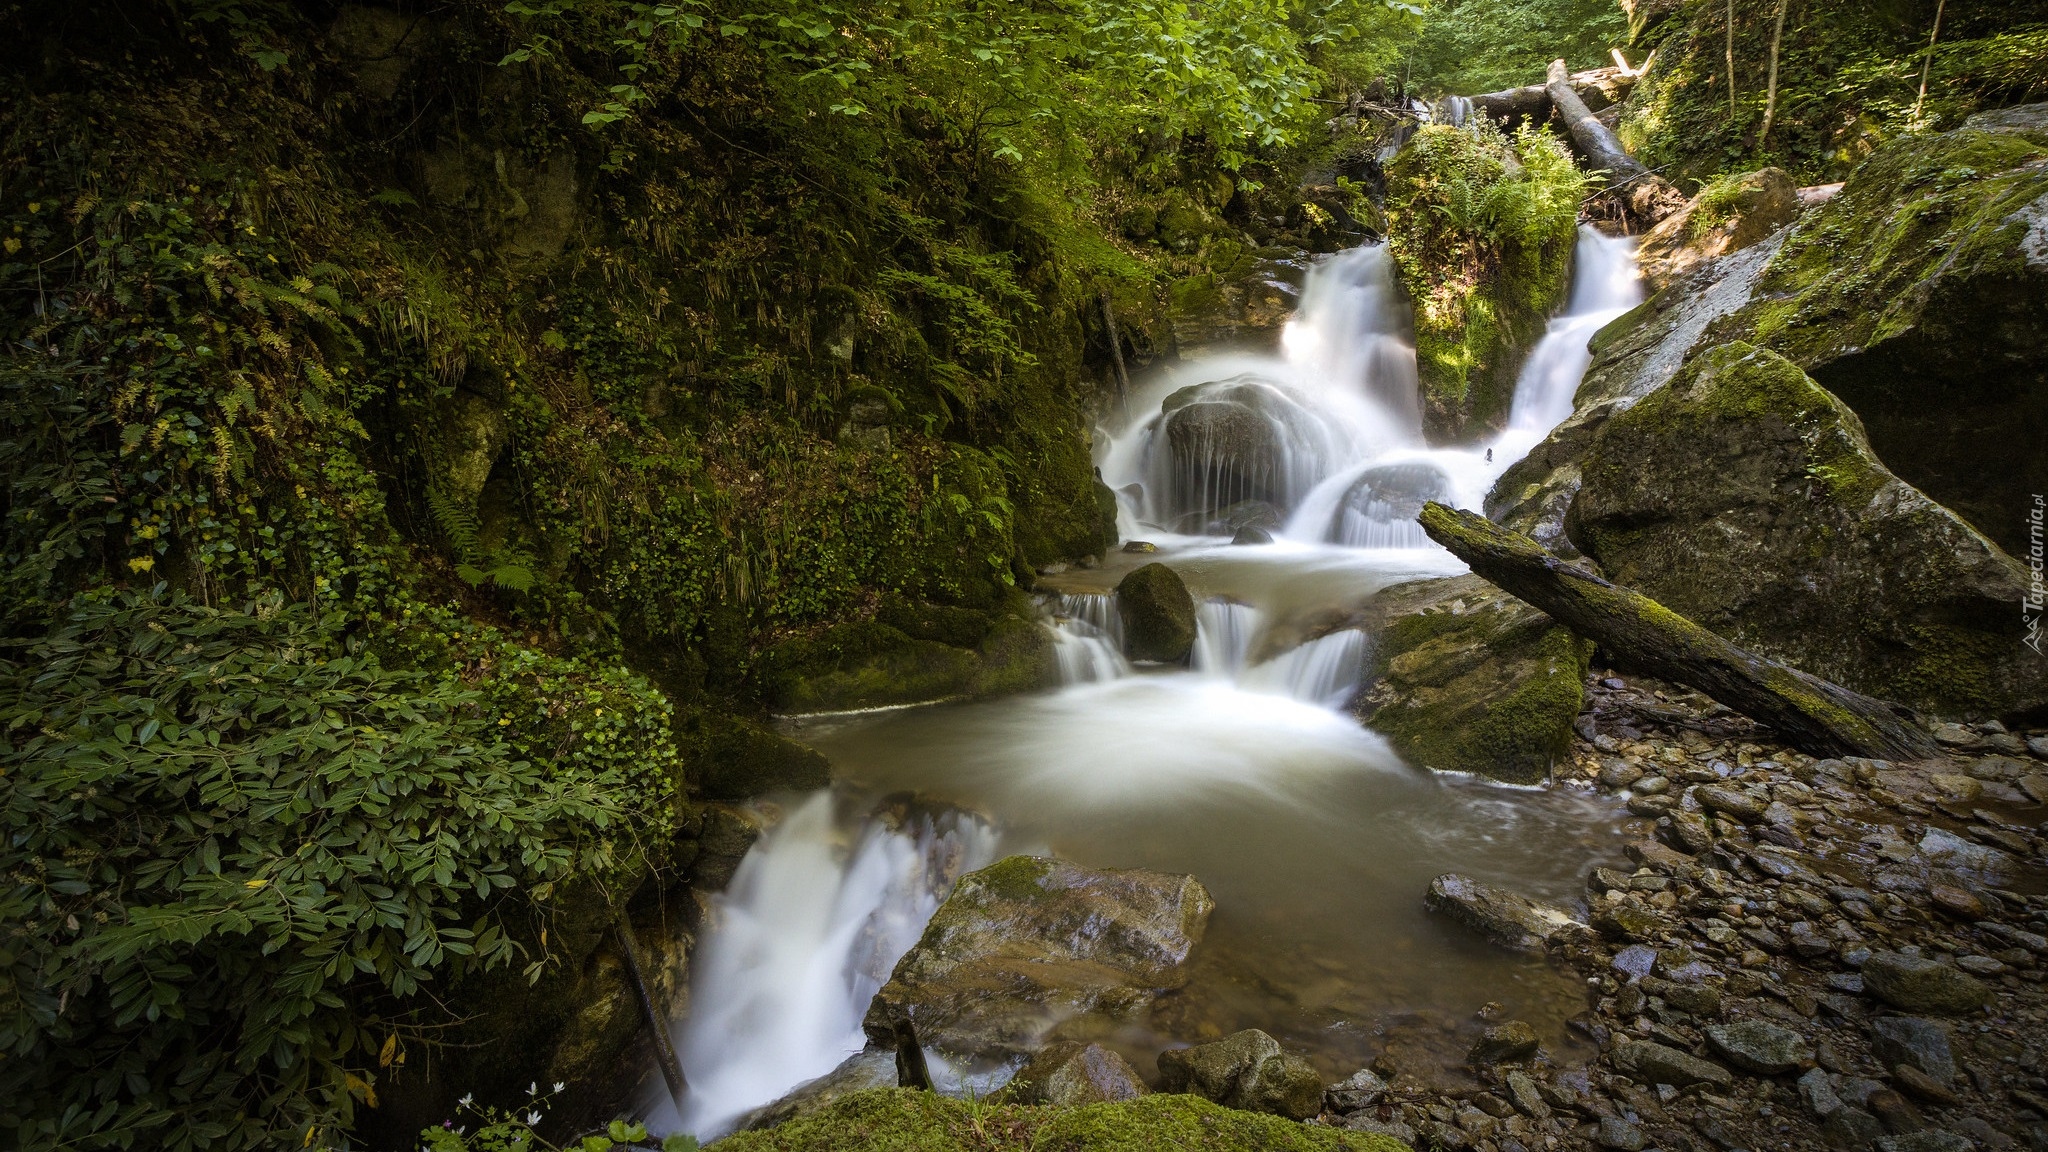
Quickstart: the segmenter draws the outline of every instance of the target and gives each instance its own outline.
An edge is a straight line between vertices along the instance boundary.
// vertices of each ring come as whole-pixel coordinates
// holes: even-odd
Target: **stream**
[[[1477,509],[1496,478],[1570,414],[1593,332],[1641,300],[1632,244],[1587,229],[1580,233],[1570,300],[1522,368],[1506,429],[1486,445],[1430,449],[1423,440],[1410,326],[1384,247],[1367,246],[1328,257],[1312,271],[1279,355],[1225,355],[1165,368],[1133,391],[1124,421],[1097,434],[1104,481],[1119,492],[1121,536],[1155,544],[1156,554],[1113,552],[1098,567],[1046,574],[1040,584],[1062,684],[1052,691],[980,702],[786,719],[787,730],[832,760],[837,787],[761,805],[771,824],[713,907],[694,960],[691,1016],[674,1037],[691,1087],[680,1118],[666,1102],[649,1108],[652,1125],[717,1137],[749,1111],[830,1070],[864,1045],[859,1022],[868,1002],[959,875],[1013,852],[1052,853],[1091,867],[1142,867],[1197,875],[1217,903],[1186,988],[1163,997],[1147,1018],[1090,1033],[1150,1074],[1159,1050],[1256,1026],[1307,1055],[1334,1081],[1397,1042],[1463,1053],[1483,1006],[1530,1022],[1559,1059],[1588,1056],[1563,1025],[1585,1003],[1582,985],[1540,959],[1498,951],[1425,914],[1421,898],[1432,876],[1455,870],[1564,903],[1578,900],[1590,861],[1618,854],[1622,813],[1610,802],[1567,790],[1519,788],[1416,771],[1342,709],[1357,689],[1373,640],[1350,622],[1377,592],[1396,583],[1465,571],[1412,522],[1426,498]],[[1199,602],[1197,647],[1187,667],[1135,667],[1121,655],[1113,588],[1126,571],[1159,559],[1172,564]],[[966,1073],[938,1066],[942,1086]],[[916,807],[883,799],[915,792]]]

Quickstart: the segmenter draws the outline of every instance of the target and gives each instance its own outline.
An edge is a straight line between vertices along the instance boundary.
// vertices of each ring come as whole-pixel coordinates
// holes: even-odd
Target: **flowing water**
[[[1489,1001],[1536,1026],[1554,1052],[1574,1051],[1562,1020],[1583,1006],[1583,991],[1543,962],[1485,947],[1424,913],[1420,899],[1431,877],[1454,869],[1564,902],[1577,898],[1588,862],[1614,853],[1620,816],[1610,805],[1566,791],[1519,789],[1416,772],[1341,709],[1357,690],[1372,639],[1351,624],[1356,611],[1391,584],[1465,571],[1412,523],[1424,499],[1477,508],[1496,477],[1570,413],[1592,333],[1640,299],[1631,242],[1582,231],[1569,305],[1526,361],[1507,428],[1487,445],[1434,449],[1423,441],[1409,325],[1384,249],[1367,246],[1328,258],[1312,274],[1279,356],[1223,356],[1165,370],[1134,393],[1129,423],[1102,436],[1097,458],[1119,496],[1122,535],[1156,543],[1157,555],[1113,553],[1099,569],[1064,574],[1044,603],[1062,688],[989,702],[788,720],[792,732],[833,760],[837,788],[791,801],[715,903],[693,970],[691,1018],[676,1038],[692,1088],[681,1119],[658,1107],[653,1118],[709,1137],[860,1048],[864,1007],[959,873],[1011,852],[1051,852],[1088,865],[1192,872],[1210,888],[1217,906],[1187,989],[1165,997],[1149,1017],[1093,1031],[1148,1072],[1159,1049],[1257,1025],[1310,1054],[1332,1078],[1391,1046],[1434,1045],[1454,1059]],[[1120,654],[1121,629],[1112,588],[1125,570],[1167,559],[1199,598],[1198,637],[1188,668],[1136,668]],[[907,792],[929,807],[910,817],[893,798]],[[1230,544],[1248,525],[1271,542]]]

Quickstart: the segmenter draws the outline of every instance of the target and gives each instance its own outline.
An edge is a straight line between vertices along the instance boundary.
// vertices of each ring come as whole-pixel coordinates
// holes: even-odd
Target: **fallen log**
[[[1576,90],[1562,58],[1549,64],[1546,91],[1575,148],[1588,167],[1606,173],[1608,187],[1620,194],[1631,215],[1646,226],[1653,225],[1687,201],[1681,192],[1632,157],[1611,130],[1592,112]]]
[[[1649,598],[1562,561],[1526,536],[1507,530],[1478,515],[1431,502],[1418,518],[1427,535],[1469,564],[1475,573],[1541,610],[1624,663],[1647,674],[1698,689],[1716,701],[1774,729],[1799,750],[1820,757],[1858,756],[1886,760],[1925,759],[1939,754],[1929,734],[1887,704],[1745,650]]]
[[[1508,127],[1523,122],[1541,125],[1550,119],[1555,106],[1546,82],[1467,97],[1475,109]],[[1642,71],[1625,71],[1619,68],[1603,68],[1570,74],[1567,79],[1573,91],[1590,110],[1597,112],[1625,99]]]

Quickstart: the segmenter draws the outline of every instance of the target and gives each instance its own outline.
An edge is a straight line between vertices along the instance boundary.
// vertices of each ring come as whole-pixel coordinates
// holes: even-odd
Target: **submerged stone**
[[[925,1044],[959,1058],[1008,1058],[1035,1051],[1056,1022],[1087,1013],[1123,1020],[1145,1009],[1158,993],[1186,983],[1185,963],[1203,934],[1214,902],[1194,877],[1138,869],[1096,870],[1048,857],[1012,856],[962,878],[870,1005],[862,1026],[877,1045],[894,1046],[894,1022],[908,1017]]]
[[[1563,910],[1504,889],[1485,885],[1469,877],[1448,873],[1432,881],[1424,904],[1432,911],[1446,915],[1499,944],[1520,949],[1537,949],[1550,939],[1584,932],[1586,926]]]

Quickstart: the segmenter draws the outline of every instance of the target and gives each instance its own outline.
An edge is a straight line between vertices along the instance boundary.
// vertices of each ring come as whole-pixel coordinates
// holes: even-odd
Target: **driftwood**
[[[1430,502],[1418,518],[1428,535],[1470,565],[1475,573],[1539,609],[1626,664],[1650,675],[1696,688],[1718,702],[1776,730],[1800,750],[1819,757],[1858,756],[1890,760],[1927,758],[1938,754],[1930,735],[1887,705],[1739,647],[1651,599],[1560,560],[1527,537],[1501,527],[1476,514]]]

